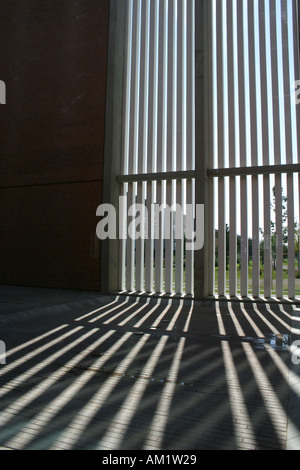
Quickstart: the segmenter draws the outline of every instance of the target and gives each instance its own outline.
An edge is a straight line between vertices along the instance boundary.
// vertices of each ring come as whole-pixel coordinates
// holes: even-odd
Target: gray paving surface
[[[140,299],[114,296],[106,297],[91,293],[0,287],[0,338],[6,345],[6,364],[0,364],[0,449],[59,449],[150,450],[299,449],[299,365],[292,365],[289,342],[298,338],[299,309],[292,305],[198,302],[161,299]]]

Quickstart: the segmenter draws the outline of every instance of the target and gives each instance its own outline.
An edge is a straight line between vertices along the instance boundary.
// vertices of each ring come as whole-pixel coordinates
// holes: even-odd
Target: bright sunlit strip
[[[32,352],[28,353],[21,358],[16,360],[15,361],[11,363],[6,365],[5,369],[0,370],[0,377],[4,376],[4,375],[30,360],[43,352],[59,343],[64,339],[73,334],[78,330],[82,328],[83,327],[80,327],[68,332],[63,335],[56,338],[50,341],[44,345],[36,349]],[[69,325],[63,325],[63,327],[56,330],[59,331],[62,329],[67,327]],[[52,330],[51,334],[55,331],[53,330]],[[1,389],[0,391],[0,397],[1,395]]]
[[[274,334],[280,334],[279,330],[275,327],[274,327],[272,323],[270,323],[260,311],[256,303],[253,304],[253,309],[257,315],[258,315]]]
[[[236,369],[229,343],[226,341],[221,341],[225,371],[227,379],[227,389],[229,396],[232,418],[232,422],[237,431],[237,436],[239,432],[238,426],[239,418],[247,422],[248,429],[249,433],[249,438],[254,442],[256,442],[255,434],[252,428],[251,424],[251,420],[247,410],[247,407],[245,403],[244,394],[239,381],[238,373]]]
[[[172,331],[181,312],[184,304],[184,301],[182,300],[180,300],[180,303],[171,321],[166,330],[168,331]]]
[[[250,344],[242,342],[242,344],[253,374],[256,380],[256,383],[260,391],[262,397],[264,401],[264,405],[273,424],[275,432],[276,432],[280,441],[282,439],[282,435],[280,427],[287,425],[287,416],[285,411],[282,406],[280,401],[277,396],[277,394],[267,376],[262,366],[254,353],[252,348]]]
[[[188,332],[191,320],[194,308],[194,300],[193,302],[192,300],[191,305],[187,318],[183,331],[185,333],[187,333]]]
[[[67,351],[73,347],[71,342],[71,344],[61,349],[59,348],[57,352],[54,353],[28,370],[19,375],[4,385],[6,386],[0,390],[0,396],[1,398],[7,394],[10,391],[11,387],[18,386],[23,382],[27,380],[47,366],[52,362],[61,356]],[[51,342],[53,347],[53,345],[59,343],[64,340],[73,335],[84,328],[82,327],[77,327],[71,331]],[[46,346],[40,349],[46,350],[51,346],[47,344]],[[33,354],[29,359],[30,359],[37,354]],[[2,425],[1,417],[0,422]],[[24,361],[21,362],[24,364]]]
[[[246,404],[245,403],[244,394],[241,387],[238,375],[232,355],[230,347],[227,341],[221,341],[222,350],[226,376],[227,380],[227,388],[229,395],[232,417],[233,426],[237,427],[238,420],[241,418],[246,419],[251,438],[255,443],[255,434],[253,431],[251,424],[251,420],[248,413]],[[228,309],[236,329],[239,336],[246,336],[234,313],[231,304],[229,304]],[[217,317],[219,328],[219,333],[225,336],[226,332],[218,305]]]
[[[264,400],[264,404],[274,425],[274,429],[278,434],[280,440],[282,437],[279,427],[287,421],[286,414],[282,407],[277,395],[253,350],[249,343],[242,342],[242,346],[244,350],[253,373],[256,379],[256,382],[259,389]],[[236,317],[231,313],[238,335],[244,334],[244,333]],[[234,410],[236,405],[235,404],[236,397],[232,396],[231,404]],[[226,351],[224,351],[224,361],[228,360],[228,354],[226,357]],[[228,366],[233,367],[233,362],[228,362]],[[246,407],[243,412],[246,413]]]
[[[264,404],[273,423],[274,428],[280,440],[282,437],[279,427],[287,422],[286,413],[282,407],[277,395],[253,350],[249,343],[242,342],[242,346],[243,348],[256,380],[257,385],[264,400]],[[238,385],[238,377],[231,354],[229,346],[228,347],[224,341],[222,343],[224,361],[226,369],[226,373],[230,374],[230,381],[233,373],[236,380],[234,388],[228,387],[230,395],[231,406],[233,415],[233,421],[234,423],[242,409],[242,415],[247,416],[247,420],[250,424],[251,422],[247,412],[247,408],[244,403],[243,394],[241,389]],[[243,330],[231,309],[229,309],[238,334],[240,335],[244,335]],[[283,369],[283,362],[279,363],[279,358],[275,357],[273,353],[269,353],[284,374],[287,372]],[[254,441],[254,434],[252,430],[252,438]],[[238,403],[240,406],[236,407]]]
[[[109,307],[110,307],[115,304],[120,300],[120,297],[118,295],[115,300],[110,303],[105,305],[100,308],[90,312],[75,319],[75,321],[80,321],[90,316],[103,310],[105,310]]]
[[[268,304],[266,304],[266,309],[276,320],[277,321],[283,325],[287,330],[288,331],[290,331],[290,325],[288,324],[283,320],[276,314],[273,311],[270,305]]]
[[[287,9],[288,19],[287,17],[288,29],[288,51],[289,55],[290,77],[290,105],[291,113],[292,135],[292,145],[293,163],[298,163],[298,153],[297,130],[297,123],[296,108],[293,102],[292,96],[293,92],[293,84],[295,80],[295,73],[294,50],[294,39],[293,16],[293,4],[291,0],[288,0]]]
[[[111,376],[107,379],[99,389],[65,429],[51,447],[51,449],[56,449],[62,440],[64,443],[64,449],[67,450],[72,448],[84,433],[85,430],[94,417],[105,404],[107,400],[122,377],[122,373],[125,373],[127,369],[137,356],[151,335],[144,335],[130,351],[113,372]],[[128,334],[124,336],[128,339],[131,334]],[[119,374],[118,376],[113,374]]]
[[[125,434],[115,434],[114,424],[122,421],[122,426],[127,430],[135,414],[139,409],[140,403],[143,397],[144,392],[148,385],[149,381],[145,377],[149,378],[151,377],[163,351],[164,351],[168,338],[166,335],[159,339],[159,342],[152,353],[135,384],[132,388],[117,414],[112,420],[112,423],[101,440],[97,448],[100,449],[106,448],[110,446],[109,440],[112,435],[114,438],[114,449],[118,449]]]
[[[261,330],[260,330],[251,316],[247,311],[246,312],[245,306],[242,302],[241,304],[240,302],[239,307],[251,326],[258,337],[264,337],[264,335]]]
[[[123,326],[129,322],[130,321],[137,315],[142,311],[148,307],[151,300],[150,297],[148,297],[145,302],[140,308],[135,311],[124,320],[118,324],[120,325],[118,326]]]
[[[139,328],[153,313],[154,312],[158,309],[161,303],[161,299],[157,299],[157,302],[155,306],[140,320],[134,325],[134,328]]]
[[[114,311],[120,308],[123,308],[124,305],[128,304],[130,297],[126,297],[124,301],[120,304],[118,304],[114,307],[110,309],[105,311],[105,312],[98,316],[90,320],[89,319],[89,323],[93,323],[110,314]]]
[[[171,308],[172,304],[172,300],[171,299],[168,301],[168,305],[166,307],[156,320],[152,325],[153,327],[157,327],[169,310]]]
[[[233,310],[232,305],[231,303],[228,303],[228,310],[230,314],[230,316],[235,326],[238,336],[244,337],[245,336],[246,336],[244,331],[241,326]]]
[[[14,354],[25,349],[30,346],[35,344],[52,335],[67,327],[69,325],[65,324],[60,326],[59,327],[52,330],[48,331],[44,334],[41,335],[18,346],[11,349],[12,350],[7,351],[6,356],[7,358],[12,356]]]
[[[98,370],[120,349],[127,340],[130,334],[125,335],[108,350],[105,355],[93,362],[88,370],[82,373],[77,379],[52,401],[48,403],[46,408],[36,415],[32,420],[35,426],[35,433],[31,428],[30,434],[26,434],[26,426],[20,433],[22,436],[22,442],[21,449],[28,445],[38,432],[43,429],[49,422],[54,420],[56,415],[60,412],[62,408],[70,402],[87,384],[96,373],[92,371]],[[88,350],[84,351],[80,354],[74,357],[71,361],[61,368],[61,372],[65,373],[69,367],[73,367],[88,355],[92,349],[98,347],[116,332],[111,330],[102,337],[89,346]],[[49,415],[49,409],[53,410]],[[15,439],[14,437],[11,441],[12,443]]]
[[[222,315],[220,307],[219,302],[216,302],[216,316],[218,324],[219,334],[225,336],[226,336],[226,332],[224,324],[222,317]]]
[[[160,400],[156,410],[156,412],[149,429],[148,436],[145,441],[144,448],[145,450],[152,449],[151,438],[155,433],[157,437],[156,442],[156,448],[162,448],[163,439],[165,430],[170,417],[169,414],[173,396],[175,391],[177,377],[178,377],[180,367],[185,344],[185,338],[181,338],[178,345],[171,367],[172,374],[171,381],[166,382],[163,390],[161,394]]]
[[[19,412],[31,403],[45,392],[61,379],[68,371],[69,368],[73,367],[83,359],[91,352],[90,348],[96,347],[103,342],[103,340],[110,336],[114,332],[108,332],[106,335],[96,341],[86,349],[72,358],[72,359],[40,383],[37,387],[21,396],[19,399],[14,402],[14,407],[18,408]],[[46,412],[43,410],[28,423],[24,427],[20,432],[4,445],[8,447],[13,447],[13,442],[18,440],[18,436],[23,436],[19,448],[24,448],[45,425],[47,420],[50,421],[59,410],[58,406],[53,413],[49,416],[49,409],[56,400],[53,400],[50,404],[48,403],[46,408]],[[64,348],[63,352],[66,352],[78,345],[94,334],[99,333],[99,329],[95,328],[84,335]],[[71,398],[67,395],[65,397],[66,403]],[[34,432],[31,426],[33,422],[35,431]],[[1,419],[1,425],[5,424]],[[28,427],[28,433],[26,431]]]
[[[139,303],[140,302],[140,298],[137,298],[135,302],[127,307],[127,308],[121,311],[109,319],[104,322],[104,325],[106,325],[114,321],[118,318],[123,315],[127,312],[134,309]],[[137,311],[134,311],[134,314],[136,314],[146,308],[147,304],[143,304]]]

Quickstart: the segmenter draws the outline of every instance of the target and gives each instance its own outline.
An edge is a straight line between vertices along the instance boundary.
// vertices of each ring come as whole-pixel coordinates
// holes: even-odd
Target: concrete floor
[[[1,286],[0,291],[0,339],[6,346],[6,364],[0,365],[0,448],[5,449],[60,449],[145,450],[300,449],[299,390],[299,365],[292,364],[291,343],[298,338],[299,309],[291,304],[271,304],[198,302],[163,299],[149,299],[120,296],[102,296],[93,293],[10,287]]]

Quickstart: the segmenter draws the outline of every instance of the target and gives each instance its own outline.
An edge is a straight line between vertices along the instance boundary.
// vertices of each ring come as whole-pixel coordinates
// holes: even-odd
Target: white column
[[[222,8],[223,0],[216,0],[216,12],[217,56],[217,73],[218,93],[217,97],[218,109],[218,168],[224,168],[224,98],[223,63],[223,6]],[[225,215],[225,183],[224,178],[219,178],[218,189],[218,209],[219,213],[218,222],[218,291],[219,295],[225,295],[226,291],[226,238]]]

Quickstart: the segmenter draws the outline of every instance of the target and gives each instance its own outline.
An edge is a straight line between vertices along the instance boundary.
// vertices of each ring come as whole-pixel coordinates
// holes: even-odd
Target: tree
[[[289,236],[288,229],[288,200],[287,196],[283,192],[283,188],[281,188],[281,198],[282,220],[282,233],[283,253],[283,257],[287,257],[288,247],[288,240]],[[271,224],[271,244],[272,250],[273,266],[276,270],[276,241],[277,235],[276,228],[276,224],[272,219]],[[296,241],[295,246],[295,256],[298,260],[298,277],[300,272],[299,255],[299,232],[298,225],[296,221],[294,221],[294,236]],[[271,208],[275,213],[276,209],[276,192],[275,185],[272,189],[273,196],[273,200],[271,203]]]

